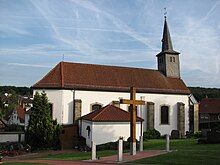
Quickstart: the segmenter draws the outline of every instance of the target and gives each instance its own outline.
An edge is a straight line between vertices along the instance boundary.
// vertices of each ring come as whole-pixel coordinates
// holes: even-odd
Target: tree
[[[33,104],[32,113],[30,117],[29,125],[27,129],[27,142],[31,145],[33,149],[42,149],[49,148],[53,147],[54,144],[57,144],[57,140],[59,140],[59,135],[61,128],[61,127],[57,122],[57,121],[52,119],[52,117],[50,113],[50,106],[46,93],[42,93],[40,94],[37,92],[34,97]]]

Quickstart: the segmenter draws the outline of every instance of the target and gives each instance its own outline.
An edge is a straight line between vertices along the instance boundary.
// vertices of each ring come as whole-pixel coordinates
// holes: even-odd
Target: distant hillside
[[[22,87],[8,86],[0,86],[0,94],[9,93],[14,93],[18,95],[24,96],[28,96],[32,95],[32,89],[31,89],[28,87]]]
[[[201,99],[205,98],[207,96],[209,98],[220,98],[220,88],[210,88],[194,87],[189,87],[189,88],[197,100],[197,101],[201,101]]]

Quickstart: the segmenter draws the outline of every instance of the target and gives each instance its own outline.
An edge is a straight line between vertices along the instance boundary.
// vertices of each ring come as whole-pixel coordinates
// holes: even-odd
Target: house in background
[[[25,109],[20,105],[18,105],[15,109],[10,111],[7,115],[6,117],[7,123],[8,124],[14,124],[22,126],[24,126],[25,120]]]
[[[29,97],[24,96],[20,97],[20,101],[19,102],[20,106],[22,106],[25,111],[24,126],[25,128],[24,129],[26,130],[29,123],[31,112],[33,105],[33,97]]]
[[[199,126],[200,130],[205,129],[220,129],[220,98],[206,98],[202,99],[199,105]]]
[[[33,106],[33,98],[28,97],[24,97],[20,96],[19,101],[19,103],[17,107],[13,110],[9,111],[9,112],[6,116],[5,118],[7,122],[7,124],[14,124],[22,126],[24,126],[26,130],[26,128],[27,128],[30,117],[31,109]]]

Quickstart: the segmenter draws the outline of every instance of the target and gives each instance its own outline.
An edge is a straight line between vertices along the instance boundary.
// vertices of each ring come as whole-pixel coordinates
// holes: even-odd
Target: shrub
[[[144,132],[144,137],[143,135],[144,140],[151,139],[159,139],[161,136],[160,132],[154,129],[150,129],[152,130],[146,130],[148,131]]]
[[[202,137],[202,135],[201,131],[197,131],[199,132],[195,132],[193,135],[193,137],[197,139],[198,138]]]

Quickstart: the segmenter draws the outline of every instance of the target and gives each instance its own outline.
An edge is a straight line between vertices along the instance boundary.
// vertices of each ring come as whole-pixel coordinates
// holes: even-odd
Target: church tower
[[[170,35],[166,18],[166,16],[165,15],[164,27],[163,31],[162,46],[162,50],[159,54],[155,55],[157,56],[158,70],[162,73],[167,77],[180,78],[180,72],[179,55],[180,53],[173,50],[172,42],[171,39]]]

